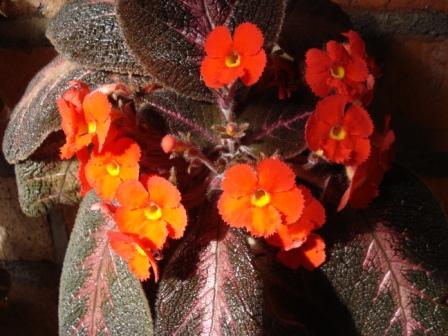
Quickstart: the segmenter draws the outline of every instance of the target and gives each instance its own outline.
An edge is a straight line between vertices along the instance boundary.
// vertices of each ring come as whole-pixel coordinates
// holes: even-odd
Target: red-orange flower
[[[320,97],[325,97],[333,93],[350,96],[351,100],[362,100],[364,95],[369,95],[372,91],[374,82],[374,78],[369,69],[369,64],[371,61],[367,58],[364,43],[358,33],[350,31],[342,35],[348,38],[348,43],[339,43],[335,41],[329,41],[326,46],[326,52],[315,48],[308,50],[306,57],[306,63],[305,80],[315,94]]]
[[[356,104],[349,103],[350,99],[346,96],[337,95],[325,98],[318,103],[315,111],[309,118],[307,122],[305,135],[308,146],[311,150],[323,154],[328,160],[347,165],[358,165],[365,161],[368,157],[370,152],[370,143],[368,137],[373,133],[373,124],[367,111],[360,106]]]
[[[101,198],[106,201],[111,201],[115,196],[117,190],[120,184],[125,181],[138,179],[139,175],[139,162],[141,154],[140,148],[136,142],[128,138],[122,138],[118,140],[111,142],[106,145],[101,153],[93,151],[90,159],[86,165],[85,170],[87,180]]]
[[[349,187],[346,191],[341,199],[338,210],[342,210],[348,203],[355,208],[365,208],[379,195],[379,187],[384,175],[390,167],[393,157],[392,145],[395,140],[395,134],[389,127],[390,118],[387,116],[383,133],[376,132],[371,136],[372,150],[369,159],[359,166],[355,166],[347,167],[347,172],[351,180]]]
[[[262,33],[256,25],[247,22],[239,25],[235,30],[233,40],[228,28],[224,26],[218,26],[209,34],[205,42],[205,48],[206,56],[202,62],[201,67],[201,75],[206,85],[211,88],[219,88],[232,83],[238,78],[247,86],[254,85],[262,75],[266,62],[266,54],[263,48],[264,38]]]
[[[154,276],[156,283],[158,280],[158,268],[155,260],[151,252],[151,247],[145,239],[140,239],[135,235],[109,231],[108,234],[110,246],[115,252],[117,254],[127,261],[130,271],[141,281],[147,280],[150,276],[150,268],[153,269]]]
[[[57,100],[57,104],[60,115],[62,128],[66,136],[66,142],[61,149],[61,158],[68,159],[74,156],[76,152],[86,147],[96,138],[100,151],[101,151],[107,136],[111,122],[111,116],[112,106],[104,93],[97,91],[89,93],[89,89],[84,83],[78,82],[71,82],[72,86]]]
[[[303,245],[297,248],[287,251],[279,251],[276,258],[286,266],[293,269],[297,269],[301,266],[310,271],[320,266],[324,262],[326,258],[325,249],[325,242],[319,235],[315,234],[311,234]]]
[[[304,197],[304,206],[303,213],[297,221],[291,224],[281,224],[274,235],[268,238],[268,243],[274,246],[276,246],[286,251],[302,246],[307,240],[311,233],[315,230],[319,229],[325,222],[325,209],[318,200],[314,198],[309,190],[302,186],[298,186]]]
[[[117,224],[121,231],[136,234],[149,240],[157,250],[162,248],[168,236],[172,238],[177,239],[183,235],[187,222],[187,216],[185,208],[181,204],[181,195],[177,188],[167,180],[158,176],[149,177],[145,186],[140,182],[135,180],[124,183],[119,187],[116,197],[120,205],[116,210],[115,217]]]
[[[92,188],[88,181],[86,176],[86,172],[85,168],[89,160],[90,156],[89,150],[87,148],[83,148],[76,153],[76,155],[78,162],[78,174],[80,185],[80,195],[83,196],[87,194]]]
[[[270,236],[278,229],[281,224],[291,224],[298,220],[302,213],[304,205],[303,195],[296,185],[294,172],[284,163],[278,159],[270,158],[261,161],[257,166],[255,171],[249,164],[237,164],[226,171],[221,185],[223,192],[218,202],[218,209],[225,222],[233,227],[244,227],[255,236]]]

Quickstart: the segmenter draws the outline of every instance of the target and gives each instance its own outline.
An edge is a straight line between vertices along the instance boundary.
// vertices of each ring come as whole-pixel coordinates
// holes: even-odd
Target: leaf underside
[[[194,100],[180,96],[173,92],[165,90],[158,90],[150,94],[144,96],[139,108],[143,110],[151,109],[145,113],[155,112],[159,115],[167,122],[169,130],[174,133],[180,132],[189,133],[192,135],[198,145],[205,146],[212,144],[217,145],[220,141],[215,134],[211,131],[211,126],[223,123],[222,114],[214,104]]]
[[[8,162],[14,164],[28,158],[44,141],[50,133],[60,130],[60,118],[56,104],[56,100],[69,86],[68,82],[72,80],[79,80],[90,84],[92,88],[96,85],[121,81],[137,87],[150,80],[146,77],[130,77],[102,71],[93,71],[82,68],[73,62],[66,60],[60,56],[58,56],[37,74],[29,84],[22,98],[13,110],[3,141],[3,151]]]
[[[126,263],[110,250],[106,232],[115,228],[115,223],[94,206],[99,200],[93,193],[89,193],[81,204],[70,240],[63,266],[60,289],[59,306],[59,335],[125,335],[152,336],[152,322],[146,297],[139,282],[128,270]]]
[[[162,277],[156,301],[156,335],[262,335],[262,311],[263,303],[262,296],[261,281],[253,266],[249,248],[244,233],[240,230],[231,229],[223,223],[217,213],[215,205],[207,204],[199,215],[195,228],[189,232],[168,262]]]
[[[144,75],[145,71],[138,63],[134,57],[129,54],[122,38],[115,13],[113,2],[107,0],[97,1],[91,1],[77,0],[66,3],[58,13],[50,22],[47,32],[47,36],[58,51],[68,59],[75,61],[88,68],[92,69],[112,71],[125,74],[129,73],[133,74]]]
[[[78,165],[76,159],[61,161],[42,161],[29,159],[15,165],[15,172],[17,183],[19,200],[22,211],[28,216],[35,217],[43,215],[56,205],[62,204],[67,205],[72,205],[77,204],[80,200],[79,194]]]
[[[342,302],[348,307],[357,330],[361,335],[448,335],[448,307],[447,303],[448,285],[448,226],[445,216],[429,191],[417,178],[402,168],[395,168],[387,177],[380,197],[369,209],[348,214],[339,220],[338,227],[332,226],[328,260],[322,269]]]
[[[277,39],[283,20],[285,4],[283,0],[252,0],[248,1],[228,0],[207,0],[203,1],[187,0],[175,0],[171,1],[159,0],[118,0],[117,7],[117,14],[126,42],[139,61],[151,75],[165,86],[174,90],[181,94],[195,99],[213,101],[213,96],[201,81],[199,67],[204,55],[203,49],[204,41],[211,30],[218,25],[226,25],[232,30],[239,24],[246,21],[252,22],[258,25],[265,35],[266,44],[269,48]]]

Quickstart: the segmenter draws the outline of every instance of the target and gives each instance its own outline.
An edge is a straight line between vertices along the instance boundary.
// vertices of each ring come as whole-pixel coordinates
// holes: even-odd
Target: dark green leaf
[[[23,212],[29,216],[34,217],[46,214],[50,209],[59,204],[70,205],[76,204],[80,201],[79,194],[78,163],[75,159],[63,161],[59,160],[53,161],[44,161],[29,159],[15,165],[15,170],[18,189],[19,201]]]
[[[205,146],[219,143],[219,140],[211,130],[211,126],[223,123],[222,114],[219,110],[216,105],[209,103],[194,100],[180,96],[173,92],[165,90],[158,90],[150,94],[145,95],[143,101],[140,105],[140,109],[150,108],[162,117],[168,124],[170,132],[176,133],[179,132],[191,133],[199,145]]]
[[[63,266],[61,280],[59,306],[59,335],[123,335],[148,336],[153,335],[152,328],[152,322],[146,297],[139,282],[128,270],[126,263],[114,254],[110,249],[106,233],[116,227],[114,221],[102,212],[97,205],[98,199],[94,194],[90,192],[81,204],[70,240]]]
[[[133,81],[137,85],[146,81],[145,77],[134,77],[130,78],[112,73],[97,71],[92,71],[84,69],[72,62],[66,60],[61,57],[57,57],[37,74],[29,84],[22,98],[13,110],[3,141],[3,151],[8,162],[12,164],[19,162],[26,159],[42,144],[49,134],[60,129],[60,119],[56,104],[56,100],[68,87],[68,82],[72,80],[80,80],[86,82],[94,87],[95,85],[120,81],[127,83]]]
[[[112,71],[127,74],[127,73],[143,75],[146,74],[134,57],[129,54],[122,38],[116,17],[113,2],[107,0],[91,1],[78,0],[67,2],[58,13],[51,21],[48,27],[47,36],[60,53],[71,60],[78,62],[84,66],[92,69]]]
[[[286,158],[289,158],[301,153],[307,148],[304,136],[304,131],[305,125],[311,110],[304,109],[303,103],[296,96],[286,100],[278,100],[274,90],[270,90],[259,94],[252,98],[247,100],[247,104],[242,110],[238,119],[241,122],[246,122],[250,124],[248,135],[244,142],[251,145],[253,149],[268,155],[273,155],[276,151]]]
[[[209,32],[218,25],[225,25],[232,29],[242,22],[249,21],[258,25],[265,35],[267,48],[271,46],[277,39],[283,20],[285,4],[283,0],[261,0],[239,1],[235,0],[225,1],[207,0],[203,1],[189,0],[182,1],[178,0],[119,0],[117,6],[117,12],[122,30],[128,45],[142,65],[148,70],[149,74],[161,82],[165,86],[174,90],[181,94],[192,98],[209,101],[213,99],[211,92],[205,87],[200,78],[199,66],[203,57],[203,44]]]
[[[222,222],[217,212],[216,204],[206,204],[199,215],[195,227],[189,232],[168,262],[161,280],[156,302],[156,335],[225,335],[254,336],[263,334],[262,329],[262,316],[263,302],[261,284],[261,280],[254,268],[250,250],[244,233],[240,230],[231,229]]]
[[[414,176],[402,168],[395,168],[387,177],[380,197],[369,209],[346,214],[336,223],[327,224],[329,237],[328,260],[322,269],[342,302],[349,309],[358,332],[363,335],[448,335],[448,306],[447,302],[448,286],[448,226],[445,216],[429,190]]]

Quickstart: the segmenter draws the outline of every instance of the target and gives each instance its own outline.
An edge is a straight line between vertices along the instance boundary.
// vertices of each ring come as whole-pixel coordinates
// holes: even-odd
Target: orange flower
[[[187,222],[187,216],[185,208],[180,204],[181,196],[177,188],[164,178],[157,176],[152,176],[147,179],[146,187],[140,182],[135,180],[124,183],[119,187],[116,198],[120,204],[115,213],[115,218],[118,226],[123,232],[136,234],[149,240],[157,250],[162,248],[168,236],[172,238],[177,239],[183,235]]]
[[[206,85],[211,88],[220,88],[226,85],[234,82],[237,78],[241,78],[242,82],[248,86],[252,85],[258,81],[262,74],[266,63],[266,54],[263,48],[264,38],[262,33],[256,25],[247,22],[239,25],[235,30],[233,39],[227,27],[223,26],[216,27],[208,36],[205,42],[205,51],[207,55],[202,62],[201,67],[201,74]]]
[[[224,221],[232,227],[244,227],[255,236],[270,236],[278,229],[281,224],[290,224],[296,222],[302,214],[304,203],[304,199],[302,194],[295,184],[295,174],[286,164],[276,158],[269,158],[261,161],[256,168],[256,172],[249,164],[237,164],[226,171],[221,185],[223,192],[218,202],[218,209]]]
[[[141,154],[138,144],[129,138],[122,138],[117,141],[110,142],[105,147],[102,153],[94,151],[85,168],[86,177],[88,182],[102,199],[106,201],[112,201],[120,184],[125,181],[138,179],[139,173],[139,162]]]
[[[379,195],[379,187],[384,175],[390,167],[393,157],[392,145],[395,140],[395,133],[389,128],[390,116],[386,117],[385,128],[383,133],[376,132],[371,136],[372,150],[369,159],[359,166],[347,167],[347,172],[351,180],[349,187],[342,197],[337,211],[342,210],[348,203],[355,208],[365,208]]]
[[[325,210],[319,201],[314,198],[309,190],[302,186],[298,186],[304,197],[304,207],[303,212],[299,219],[294,223],[286,225],[282,223],[274,235],[268,238],[268,243],[274,246],[276,246],[286,251],[302,246],[307,240],[312,231],[320,228],[325,222]]]
[[[320,266],[324,262],[326,258],[325,249],[325,242],[320,236],[316,234],[312,234],[301,247],[297,248],[287,251],[279,251],[276,258],[286,266],[292,269],[296,269],[302,266],[306,269],[310,271]]]
[[[108,234],[110,246],[118,255],[127,261],[130,271],[141,281],[147,280],[150,276],[150,268],[152,267],[154,275],[155,281],[158,282],[158,268],[155,260],[151,252],[151,249],[148,243],[144,240],[140,239],[135,235],[109,231]]]
[[[85,168],[89,159],[90,156],[89,151],[87,148],[83,148],[76,153],[76,155],[78,162],[78,174],[80,185],[80,194],[81,196],[85,196],[91,189],[92,188],[88,181],[86,176],[86,172]]]
[[[305,136],[309,148],[317,153],[321,152],[328,160],[347,165],[358,165],[365,161],[368,157],[370,152],[370,143],[368,137],[373,133],[373,124],[369,116],[368,112],[358,105],[349,103],[350,99],[346,96],[335,95],[325,98],[318,103],[316,107],[316,111],[310,117],[307,122]]]
[[[95,138],[98,142],[99,150],[101,151],[110,127],[112,106],[108,100],[107,96],[101,92],[95,91],[90,93],[86,84],[79,82],[71,82],[72,86],[57,100],[57,104],[61,119],[62,128],[66,136],[66,142],[61,149],[61,158],[68,159],[74,156],[77,151],[88,146]]]

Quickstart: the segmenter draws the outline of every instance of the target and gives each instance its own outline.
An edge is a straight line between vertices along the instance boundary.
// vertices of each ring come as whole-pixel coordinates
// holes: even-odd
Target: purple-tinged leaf
[[[126,74],[130,73],[144,76],[145,72],[132,55],[128,52],[121,35],[117,20],[113,1],[107,0],[88,1],[82,0],[68,1],[50,22],[47,32],[47,36],[58,51],[60,53],[68,59],[75,61],[88,68],[93,69],[111,71]]]
[[[15,172],[16,176],[19,200],[22,211],[28,216],[35,217],[47,214],[49,210],[55,206],[60,204],[69,205],[77,204],[80,200],[79,191],[78,166],[76,159],[62,161],[58,160],[50,161],[29,159],[15,165]]]
[[[170,132],[175,133],[179,132],[190,133],[198,144],[202,146],[215,145],[219,143],[217,136],[212,132],[211,127],[223,123],[223,117],[216,105],[205,102],[197,101],[184,97],[178,95],[174,92],[162,89],[153,92],[144,96],[143,101],[139,104],[139,108],[147,113],[155,112],[163,118],[167,123]]]
[[[241,23],[248,21],[254,23],[259,26],[265,36],[266,47],[270,48],[277,39],[283,20],[285,5],[283,0],[253,0],[249,1],[227,0],[167,0],[118,0],[117,11],[120,23],[125,39],[131,50],[150,75],[160,81],[163,85],[176,91],[180,94],[196,99],[212,101],[214,97],[201,81],[199,67],[204,56],[203,47],[206,38],[210,31],[219,25],[226,25],[232,30]]]
[[[278,42],[281,47],[292,56],[300,60],[303,59],[306,52],[309,48],[321,48],[328,40],[341,38],[340,33],[347,31],[352,27],[348,15],[341,10],[338,5],[326,0],[315,0],[311,1],[303,0],[295,0],[289,2],[286,12],[285,21]]]
[[[250,124],[247,138],[245,142],[251,145],[255,150],[272,156],[276,151],[286,158],[291,158],[303,152],[307,147],[305,142],[304,131],[305,125],[308,118],[311,113],[311,109],[304,108],[303,100],[300,103],[296,96],[286,100],[278,100],[274,89],[259,94],[255,97],[247,99],[247,104],[240,113],[239,122],[246,122]]]
[[[263,294],[261,287],[261,280],[254,268],[251,254],[245,234],[240,230],[231,229],[223,223],[217,212],[215,204],[206,204],[197,218],[193,228],[188,234],[169,260],[163,273],[156,301],[156,335],[226,335],[253,336],[263,334],[262,329]]]
[[[429,191],[417,178],[402,168],[395,168],[387,176],[379,198],[366,210],[342,214],[337,223],[328,223],[328,260],[322,269],[342,302],[349,310],[359,333],[363,335],[448,335],[448,306],[446,300],[448,292],[448,226],[445,216]]]
[[[108,244],[107,231],[115,229],[115,222],[97,205],[99,200],[93,193],[89,193],[81,204],[65,257],[61,279],[59,303],[59,335],[125,335],[152,336],[152,322],[146,297],[138,280],[128,271],[127,264],[112,252]]]
[[[100,84],[120,81],[131,84],[138,85],[150,80],[148,78],[142,77],[134,77],[130,78],[112,73],[100,71],[93,71],[81,68],[80,66],[59,56],[40,71],[29,84],[23,96],[13,111],[3,139],[3,150],[6,160],[12,164],[19,162],[28,158],[44,141],[50,133],[60,130],[60,118],[56,104],[56,100],[69,86],[68,82],[72,80],[78,80],[83,81],[89,84],[93,87]]]

